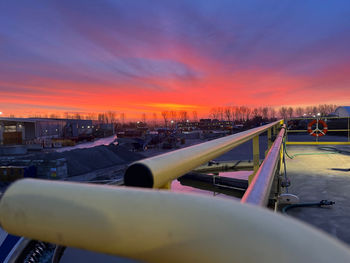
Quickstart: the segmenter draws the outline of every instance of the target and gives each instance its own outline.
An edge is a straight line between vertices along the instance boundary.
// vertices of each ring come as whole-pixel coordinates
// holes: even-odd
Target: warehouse
[[[86,135],[91,135],[94,127],[92,124],[92,120],[66,119],[33,118],[0,118],[0,145],[23,144],[32,140],[38,139],[55,138],[66,138],[77,137],[83,134]]]

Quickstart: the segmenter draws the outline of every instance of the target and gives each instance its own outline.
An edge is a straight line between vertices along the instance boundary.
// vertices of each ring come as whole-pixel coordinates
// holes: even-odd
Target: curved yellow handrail
[[[248,141],[271,128],[280,124],[282,121],[277,121],[272,123],[225,137],[177,150],[138,161],[131,164],[127,169],[125,173],[124,180],[125,185],[130,186],[137,186],[153,188],[161,188],[169,182],[187,173],[201,165],[227,152],[237,146]]]
[[[0,202],[0,223],[5,230],[12,234],[53,243],[152,262],[259,262],[263,263],[280,262],[289,263],[302,262],[309,263],[350,262],[350,251],[345,245],[325,234],[300,222],[259,207],[239,203],[238,201],[194,195],[178,194],[164,191],[85,184],[26,179],[15,182],[5,193]]]

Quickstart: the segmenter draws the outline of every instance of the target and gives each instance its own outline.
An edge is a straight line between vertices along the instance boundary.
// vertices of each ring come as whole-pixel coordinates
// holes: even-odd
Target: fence
[[[287,139],[286,144],[293,145],[322,145],[326,144],[341,145],[350,145],[350,117],[306,117],[304,118],[292,118],[286,120],[287,128]],[[316,131],[318,135],[311,133],[317,129],[317,128],[321,131]],[[324,133],[324,127],[323,123],[324,124],[328,125]],[[317,126],[319,122],[323,128],[317,127]],[[309,125],[311,129],[307,129]]]

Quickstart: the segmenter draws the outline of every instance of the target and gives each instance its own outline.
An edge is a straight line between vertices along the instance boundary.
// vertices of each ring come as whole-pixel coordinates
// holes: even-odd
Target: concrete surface
[[[286,158],[287,172],[291,182],[291,186],[288,192],[298,195],[301,203],[308,202],[318,202],[324,199],[335,201],[335,205],[329,208],[308,207],[306,208],[296,208],[288,210],[288,214],[292,216],[308,223],[332,235],[349,244],[350,244],[350,171],[347,170],[350,168],[350,146],[334,146],[339,149],[349,151],[349,153],[335,154],[309,155],[301,155],[297,156],[293,159]],[[290,155],[298,153],[326,153],[320,146],[288,146],[287,150]]]

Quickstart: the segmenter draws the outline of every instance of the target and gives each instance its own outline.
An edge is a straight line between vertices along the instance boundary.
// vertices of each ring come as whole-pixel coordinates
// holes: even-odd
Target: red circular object
[[[312,136],[316,137],[320,137],[326,135],[327,131],[328,131],[328,127],[325,121],[321,120],[312,120],[308,125],[307,129],[309,134]],[[317,124],[316,129],[312,130],[312,126],[317,123],[318,123],[322,124],[323,128],[321,131],[318,127],[318,125]]]

